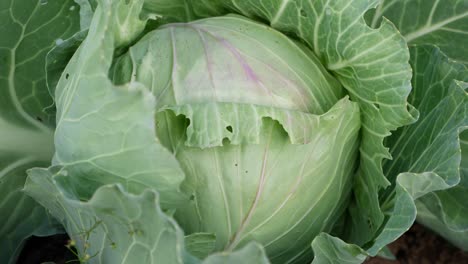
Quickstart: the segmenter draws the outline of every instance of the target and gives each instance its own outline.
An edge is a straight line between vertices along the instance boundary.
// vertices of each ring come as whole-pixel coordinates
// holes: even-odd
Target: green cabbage
[[[361,263],[368,257],[386,252],[386,245],[398,238],[417,220],[466,250],[468,219],[465,133],[460,135],[468,125],[466,42],[468,6],[459,0],[433,1],[324,0],[240,1],[228,0],[51,0],[47,1],[11,0],[1,2],[0,6],[0,42],[0,76],[0,225],[1,261],[13,264],[28,236],[67,232],[76,247],[77,259],[84,263],[318,263]]]

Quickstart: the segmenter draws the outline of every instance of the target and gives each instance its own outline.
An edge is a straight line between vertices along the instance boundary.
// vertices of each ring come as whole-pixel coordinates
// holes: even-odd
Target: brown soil
[[[432,232],[417,224],[415,224],[411,229],[396,241],[389,246],[390,249],[397,259],[394,261],[386,260],[377,257],[368,260],[364,264],[468,264],[468,252],[464,252],[451,245],[443,239]]]

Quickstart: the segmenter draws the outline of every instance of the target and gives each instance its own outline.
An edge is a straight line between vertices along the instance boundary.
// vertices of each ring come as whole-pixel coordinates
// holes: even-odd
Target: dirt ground
[[[44,262],[50,264],[54,263],[59,264],[79,264],[79,261],[69,261],[72,260],[77,259],[69,249],[65,247],[69,239],[67,235],[60,234],[48,237],[33,237],[29,239],[24,248],[18,259],[17,264],[43,264]]]
[[[468,254],[454,247],[438,236],[419,225],[414,225],[405,235],[390,245],[391,252],[398,258],[394,261],[385,260],[380,258],[372,258],[365,262],[365,264],[468,264]],[[58,235],[50,237],[42,238],[33,237],[27,244],[19,258],[17,264],[39,264],[45,262],[50,262],[58,264],[78,264],[76,258],[70,250],[64,247],[69,239],[66,235]]]
[[[365,264],[468,264],[468,253],[460,250],[456,248],[432,232],[419,225],[415,224],[407,233],[389,246],[392,253],[396,256],[397,260],[393,261],[386,260],[379,258],[372,258],[365,262]]]

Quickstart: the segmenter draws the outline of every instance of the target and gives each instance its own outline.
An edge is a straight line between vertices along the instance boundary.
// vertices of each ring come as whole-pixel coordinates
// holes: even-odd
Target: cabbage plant
[[[43,236],[63,232],[69,235],[78,261],[85,263],[311,263],[361,263],[369,256],[389,256],[386,246],[407,231],[416,219],[464,250],[468,249],[467,133],[463,132],[468,125],[467,81],[468,45],[468,6],[465,1],[291,0],[274,1],[248,0],[64,0],[7,0],[0,3],[0,35],[5,36],[0,42],[1,127],[0,164],[1,227],[0,261],[14,263],[26,239],[32,235]]]

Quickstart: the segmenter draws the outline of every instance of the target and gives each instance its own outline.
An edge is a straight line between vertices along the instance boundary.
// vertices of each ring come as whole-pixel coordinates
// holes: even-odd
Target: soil
[[[40,264],[44,263],[69,264],[79,264],[79,262],[74,260],[78,259],[72,252],[72,251],[64,246],[69,242],[69,237],[63,233],[58,235],[51,236],[45,237],[31,237],[27,242],[20,255],[18,259],[17,264]]]
[[[397,260],[392,261],[383,259],[378,257],[367,260],[364,264],[468,264],[468,252],[464,252],[456,248],[432,232],[419,225],[415,224],[407,233],[389,246],[392,253],[396,256]],[[75,256],[70,249],[65,247],[69,238],[65,235],[56,235],[48,237],[33,237],[27,243],[19,258],[17,264],[40,264],[46,262],[60,264],[70,263],[74,264],[78,263]]]
[[[376,257],[368,260],[364,264],[468,264],[468,252],[464,252],[448,243],[442,238],[438,236],[431,231],[426,229],[420,225],[414,224],[412,228],[396,241],[388,246],[392,252],[396,257],[396,260],[392,261]]]

